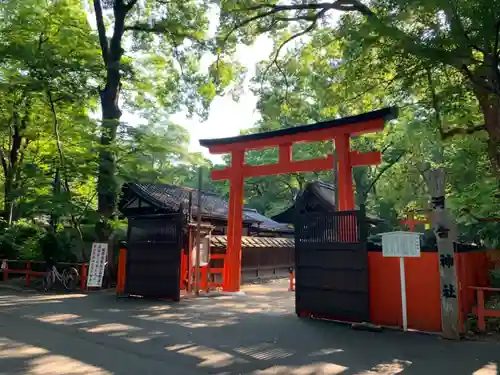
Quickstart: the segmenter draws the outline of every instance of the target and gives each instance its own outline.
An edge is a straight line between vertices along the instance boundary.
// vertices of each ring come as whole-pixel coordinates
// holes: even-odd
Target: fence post
[[[8,280],[8,262],[7,260],[3,260],[2,264],[3,272],[3,280],[4,282]]]
[[[289,271],[289,291],[294,291],[294,275],[293,268],[290,268]]]
[[[478,308],[477,306],[478,325],[478,329],[482,332],[484,332],[486,328],[485,323],[485,306],[484,295],[484,291],[478,288],[477,293],[477,300]]]
[[[127,251],[125,247],[121,247],[120,250],[119,258],[118,263],[118,271],[117,280],[116,291],[117,295],[123,294],[125,290],[126,270],[126,251]]]
[[[80,288],[81,290],[85,290],[86,289],[87,273],[87,266],[86,264],[82,264],[81,266],[80,277]]]
[[[25,282],[27,287],[31,286],[30,285],[31,279],[30,281],[31,271],[31,263],[29,260],[26,264],[26,270]]]
[[[208,266],[204,266],[201,270],[201,290],[208,291]]]

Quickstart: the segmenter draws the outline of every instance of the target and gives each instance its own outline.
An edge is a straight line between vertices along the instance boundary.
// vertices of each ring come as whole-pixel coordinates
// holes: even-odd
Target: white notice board
[[[101,287],[104,274],[105,266],[108,256],[108,243],[93,243],[92,247],[92,251],[88,270],[87,287]]]
[[[420,257],[420,233],[399,231],[397,232],[382,233],[382,248],[384,257]]]
[[[397,231],[398,232],[381,233],[382,241],[383,257],[398,257],[400,265],[400,274],[401,292],[402,310],[403,328],[405,332],[408,329],[407,314],[406,289],[405,270],[404,257],[420,257],[420,233],[411,232]]]
[[[199,263],[200,267],[203,267],[207,265],[209,260],[210,237],[210,236],[211,235],[207,235],[201,238],[200,256],[200,260]],[[191,259],[192,266],[195,267],[196,265],[196,259],[197,241],[195,238],[195,243],[192,250]]]

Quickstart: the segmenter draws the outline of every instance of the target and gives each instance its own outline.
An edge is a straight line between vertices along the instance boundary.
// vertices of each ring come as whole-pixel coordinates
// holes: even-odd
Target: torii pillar
[[[338,208],[342,211],[355,210],[352,168],[357,166],[376,165],[381,162],[381,155],[379,151],[364,153],[350,150],[350,137],[383,130],[385,122],[397,116],[397,108],[386,108],[380,110],[349,117],[302,126],[255,134],[246,135],[228,138],[199,140],[201,145],[208,148],[211,154],[231,154],[231,165],[225,169],[212,171],[212,180],[229,180],[230,190],[228,216],[227,248],[224,265],[223,282],[223,290],[227,292],[239,292],[241,279],[241,261],[242,249],[241,245],[243,216],[244,178],[291,173],[332,170],[334,161],[332,153],[323,158],[307,160],[294,161],[292,157],[292,148],[295,143],[313,142],[333,140],[335,144],[338,164]],[[279,158],[277,163],[257,166],[245,164],[245,152],[252,149],[279,148]]]

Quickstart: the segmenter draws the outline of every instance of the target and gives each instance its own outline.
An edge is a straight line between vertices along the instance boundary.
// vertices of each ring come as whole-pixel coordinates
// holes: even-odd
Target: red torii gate
[[[407,214],[405,219],[399,220],[400,223],[407,226],[408,227],[410,232],[415,232],[416,226],[416,225],[423,224],[427,224],[431,223],[430,212],[426,212],[426,219],[424,220],[425,219],[420,220],[416,218],[414,212],[409,212],[411,213]]]
[[[382,161],[380,152],[361,153],[350,150],[350,137],[383,130],[385,121],[393,119],[397,116],[397,110],[392,107],[355,116],[273,131],[227,138],[200,140],[200,145],[208,148],[211,154],[231,154],[231,165],[225,169],[212,171],[212,180],[229,180],[230,188],[228,220],[227,249],[224,266],[223,283],[223,290],[229,292],[238,291],[240,287],[241,271],[241,245],[244,191],[244,178],[299,172],[321,171],[333,169],[333,155],[330,154],[323,158],[299,161],[292,160],[292,147],[294,143],[334,140],[338,163],[338,209],[343,210],[355,210],[352,168],[357,166],[376,165]],[[254,166],[245,164],[245,151],[250,150],[278,147],[279,151],[279,158],[278,163]]]

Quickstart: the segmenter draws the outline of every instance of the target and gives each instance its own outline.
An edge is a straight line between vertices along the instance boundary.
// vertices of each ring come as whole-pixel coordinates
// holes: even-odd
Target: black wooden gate
[[[369,304],[368,256],[366,246],[366,230],[365,211],[354,211],[324,212],[302,213],[296,216],[295,230],[296,304],[296,312],[300,315],[312,315],[329,319],[353,322],[370,321]]]
[[[180,271],[183,223],[183,214],[175,214],[151,216],[142,216],[128,219],[128,240],[126,270],[125,293],[129,295],[136,295],[148,298],[165,298],[179,301],[180,297]]]

